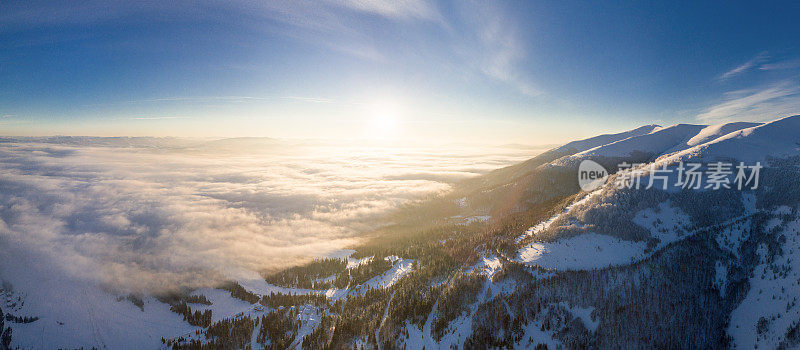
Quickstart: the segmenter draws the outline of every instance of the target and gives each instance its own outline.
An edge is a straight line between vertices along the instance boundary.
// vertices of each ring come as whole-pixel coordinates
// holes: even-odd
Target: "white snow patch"
[[[268,283],[261,278],[248,279],[237,281],[241,285],[250,292],[260,295],[267,295],[271,293],[276,293],[302,295],[317,293],[318,294],[325,294],[328,299],[335,300],[362,293],[371,288],[386,288],[392,285],[404,277],[413,270],[414,259],[405,259],[395,256],[388,256],[385,259],[393,263],[392,267],[382,274],[374,277],[360,285],[347,288],[333,288],[325,290],[309,289],[278,286]],[[366,258],[348,261],[348,268],[353,268],[369,261],[374,257],[364,257]]]
[[[779,215],[786,215],[791,214],[792,210],[792,208],[788,206],[784,205],[781,205],[774,210],[773,213]]]
[[[594,320],[591,314],[595,309],[594,307],[583,308],[578,306],[571,306],[565,302],[561,302],[558,304],[565,308],[573,315],[581,320],[586,327],[590,332],[596,332],[597,328],[599,325],[599,320]]]
[[[212,309],[212,323],[217,322],[225,318],[231,318],[238,314],[247,314],[254,310],[258,303],[254,304],[240,300],[231,296],[230,292],[225,290],[208,288],[203,288],[193,292],[192,295],[204,295],[213,305],[191,305],[193,311],[195,310],[202,311]]]
[[[295,341],[288,347],[292,349],[300,348],[301,343],[304,337],[314,331],[321,322],[321,316],[317,307],[309,306],[301,306],[296,317],[301,323],[301,327],[297,330]]]
[[[497,272],[502,268],[502,263],[498,257],[494,255],[486,256],[482,255],[479,261],[468,270],[468,272],[475,272],[486,275],[490,280],[494,275]]]
[[[660,240],[659,247],[662,247],[668,244],[679,240],[686,235],[687,229],[691,222],[691,218],[678,208],[673,206],[667,201],[658,205],[657,209],[648,208],[637,213],[633,220],[634,223],[647,229],[651,232],[651,236]]]
[[[352,269],[356,267],[360,266],[372,260],[374,256],[370,256],[359,259],[348,258],[348,260],[346,268],[348,269]]]
[[[462,224],[464,225],[468,225],[474,222],[484,222],[491,218],[491,216],[487,215],[482,215],[480,216],[472,216],[465,218]]]
[[[384,288],[389,287],[413,271],[414,259],[401,259],[396,261],[392,268],[380,275],[372,278],[364,283],[351,289],[350,294],[364,292],[369,289]]]
[[[579,270],[605,268],[610,266],[628,264],[635,259],[643,256],[647,245],[643,242],[634,242],[622,240],[611,236],[590,233],[552,242],[532,243],[519,250],[517,260],[528,265],[534,265],[549,269],[564,270]]]
[[[767,233],[768,232],[773,229],[780,226],[782,222],[781,219],[777,218],[771,218],[765,225],[764,229]]]
[[[721,297],[723,298],[725,297],[726,287],[727,287],[728,265],[720,261],[716,261],[715,266],[715,277],[714,284],[718,289]]]
[[[551,226],[558,218],[567,213],[574,208],[588,202],[588,200],[600,193],[602,190],[602,188],[595,191],[589,193],[580,199],[574,202],[566,207],[560,212],[552,216],[546,220],[529,228],[521,235],[516,239],[516,243],[521,242],[525,238],[529,236],[533,236],[543,231]]]
[[[515,348],[533,349],[537,344],[543,344],[547,345],[548,349],[559,349],[563,344],[558,340],[554,339],[554,335],[553,332],[548,330],[542,332],[540,322],[535,322],[531,321],[525,326],[523,335],[520,341],[517,343]]]

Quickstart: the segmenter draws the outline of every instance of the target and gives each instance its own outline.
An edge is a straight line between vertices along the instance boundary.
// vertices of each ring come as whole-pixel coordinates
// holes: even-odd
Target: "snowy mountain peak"
[[[686,144],[692,147],[703,143],[708,142],[732,132],[747,128],[758,126],[764,123],[738,122],[732,122],[732,123],[709,125],[689,140]]]
[[[669,162],[684,161],[690,159],[709,162],[734,159],[738,161],[752,163],[765,160],[770,157],[787,157],[800,155],[800,134],[796,131],[800,130],[800,115],[794,115],[763,124],[759,124],[737,130],[669,156],[665,160]],[[749,123],[739,123],[743,126]]]
[[[667,159],[671,161],[702,156],[703,160],[711,160],[719,158],[729,159],[734,158],[744,161],[754,161],[763,160],[767,156],[781,156],[792,155],[800,139],[794,136],[798,121],[798,115],[781,119],[768,123],[735,122],[711,125],[677,124],[666,127],[658,127],[648,133],[634,136],[592,148],[569,156],[559,161],[557,165],[575,164],[585,159],[610,158],[619,158],[640,162],[647,162]]]
[[[581,152],[598,147],[630,138],[649,134],[661,128],[661,126],[654,124],[650,124],[627,131],[614,134],[605,134],[586,139],[570,142],[554,150],[570,150],[572,153]]]

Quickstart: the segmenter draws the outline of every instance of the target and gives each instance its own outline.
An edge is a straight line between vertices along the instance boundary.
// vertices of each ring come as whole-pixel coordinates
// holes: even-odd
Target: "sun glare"
[[[396,136],[399,131],[399,122],[398,124],[399,112],[398,106],[394,101],[385,99],[374,102],[370,107],[367,114],[368,121],[368,137],[379,138],[385,138],[393,136]]]

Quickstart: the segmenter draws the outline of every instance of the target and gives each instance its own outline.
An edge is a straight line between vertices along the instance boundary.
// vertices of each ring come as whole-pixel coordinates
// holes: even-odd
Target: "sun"
[[[399,116],[399,106],[392,100],[386,99],[382,99],[372,103],[369,108],[367,114],[368,132],[370,137],[377,138],[385,138],[395,136],[399,131],[399,124],[398,120]]]

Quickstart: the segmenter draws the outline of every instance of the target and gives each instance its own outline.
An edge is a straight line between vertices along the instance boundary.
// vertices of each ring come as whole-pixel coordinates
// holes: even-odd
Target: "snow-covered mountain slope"
[[[514,193],[519,193],[525,185],[560,184],[559,194],[572,201],[555,204],[545,215],[533,214],[537,219],[508,237],[511,246],[484,252],[468,272],[487,276],[490,290],[500,290],[500,301],[484,298],[482,306],[453,322],[455,334],[472,333],[462,344],[506,344],[521,348],[554,343],[570,348],[797,348],[800,344],[800,317],[797,312],[797,280],[800,256],[800,157],[800,115],[762,124],[745,122],[714,125],[677,125],[622,139],[546,162],[528,173],[529,180],[515,184]],[[762,162],[761,185],[758,189],[676,190],[617,188],[611,181],[588,195],[558,176],[578,178],[574,168],[583,159],[605,159],[616,161],[636,161],[658,165],[682,160],[708,162],[725,161]],[[541,203],[530,200],[544,191],[538,188],[522,196],[519,212],[536,211]],[[509,326],[486,323],[504,317],[512,319]],[[460,325],[471,323],[471,331]]]
[[[765,161],[769,157],[783,158],[800,155],[800,115],[795,115],[767,123],[735,131],[707,142],[668,156],[663,161],[670,162],[689,159],[709,162],[735,160],[748,163],[754,163],[758,161]]]
[[[736,131],[752,127],[754,127],[764,124],[762,123],[738,122],[733,122],[731,123],[711,125],[706,127],[685,143],[686,148],[682,145],[680,149],[676,149],[672,151],[682,150],[691,147],[708,142],[720,137]]]
[[[583,159],[591,157],[625,157],[630,155],[635,152],[639,152],[651,154],[660,154],[688,141],[692,137],[702,131],[707,126],[701,125],[681,124],[671,126],[657,129],[650,133],[626,139],[598,147],[573,155],[572,158],[576,158]]]
[[[606,134],[582,140],[574,141],[568,143],[562,146],[553,149],[553,153],[578,153],[601,146],[610,144],[630,138],[649,134],[654,132],[661,128],[660,126],[654,124],[644,126],[621,133],[611,134]]]
[[[515,165],[495,170],[483,176],[473,179],[467,180],[459,187],[471,189],[479,188],[484,189],[500,185],[505,185],[515,180],[528,174],[541,165],[546,164],[563,157],[568,156],[594,148],[630,138],[648,134],[660,128],[658,125],[647,125],[623,132],[612,134],[605,134],[581,140],[573,141],[566,144],[549,150],[533,158]]]
[[[647,163],[681,152],[702,147],[728,135],[763,125],[759,123],[734,122],[724,124],[710,125],[679,124],[666,127],[648,125],[621,133],[605,135],[572,142],[550,150],[519,164],[491,172],[483,176],[467,180],[456,188],[466,201],[481,204],[483,210],[475,212],[464,212],[463,216],[492,214],[492,208],[507,209],[524,207],[527,203],[514,203],[522,198],[516,194],[526,191],[533,193],[525,199],[532,204],[575,193],[570,188],[571,184],[563,181],[563,175],[575,170],[582,161],[588,159],[598,161],[610,171],[615,172],[618,165],[624,162],[635,164]]]
[[[90,281],[78,281],[57,273],[41,259],[15,255],[3,257],[0,269],[3,277],[14,280],[14,285],[4,279],[0,292],[0,309],[9,319],[0,325],[0,334],[11,328],[11,348],[32,349],[84,348],[109,349],[156,349],[164,346],[163,340],[208,341],[202,334],[205,327],[187,323],[187,319],[172,309],[175,304],[150,296],[124,295],[100,288]],[[260,298],[273,294],[304,296],[318,295],[332,301],[362,296],[368,291],[389,288],[413,271],[414,260],[391,256],[386,258],[392,267],[362,283],[339,289],[319,290],[274,286],[257,277],[240,281],[246,292]],[[195,312],[211,312],[210,323],[216,323],[234,319],[259,319],[275,309],[256,302],[249,302],[233,296],[230,291],[217,288],[202,288],[193,291],[190,295],[208,300],[208,304],[188,302],[189,307]],[[306,335],[319,323],[319,307],[306,306],[294,316],[304,324]],[[348,259],[348,269],[356,268],[370,259]],[[254,340],[259,331],[257,327],[251,331]],[[296,348],[305,334],[298,334]],[[262,345],[254,341],[249,345],[256,348]],[[344,253],[346,259],[352,251]],[[22,270],[22,265],[31,267]]]
[[[697,146],[702,145],[734,132],[745,129],[760,126],[760,123],[735,122],[726,124],[708,125],[679,124],[662,128],[657,128],[649,133],[632,137],[593,148],[573,155],[562,161],[561,164],[573,164],[577,161],[585,159],[610,158],[623,158],[637,156],[637,160],[646,160],[651,161],[661,156],[685,150]]]
[[[600,331],[590,332],[597,340],[583,344],[622,346],[641,346],[643,342],[608,338],[610,332],[636,331],[635,336],[648,338],[648,344],[659,346],[697,347],[774,348],[794,348],[800,345],[800,317],[797,312],[797,284],[800,232],[800,166],[800,115],[763,124],[737,123],[710,126],[678,125],[599,147],[558,160],[549,166],[568,167],[579,159],[603,157],[629,157],[635,151],[651,153],[657,164],[684,161],[710,162],[725,161],[761,162],[768,168],[762,172],[762,187],[755,190],[722,189],[716,192],[708,189],[676,191],[617,188],[610,182],[592,194],[590,200],[578,195],[579,202],[528,229],[510,260],[548,273],[538,278],[551,279],[544,285],[560,295],[557,299],[606,309],[597,313]],[[603,295],[609,293],[617,298],[630,298],[609,290],[619,288],[620,283],[636,294],[649,295],[659,301],[635,300],[645,304],[633,308],[639,316],[650,314],[654,317],[645,327],[665,327],[683,335],[669,341],[670,336],[628,324],[619,323],[623,308],[610,309],[602,303],[613,303]],[[669,301],[693,305],[709,322],[688,333],[680,330],[693,323],[689,316],[661,303],[672,298],[675,288],[704,296],[694,301]],[[518,287],[515,293],[522,293],[521,305],[531,305],[527,300],[543,292]],[[607,280],[592,287],[575,271],[587,271],[592,279]],[[620,281],[615,275],[628,276],[636,281]],[[715,295],[704,295],[707,285],[714,289]],[[669,280],[670,287],[653,287]],[[646,279],[640,280],[640,270],[646,270]],[[546,294],[536,298],[550,300],[553,296]],[[563,288],[581,290],[573,295]],[[670,321],[656,320],[671,317]]]
[[[126,298],[106,291],[87,281],[77,281],[57,272],[45,259],[13,254],[3,256],[2,272],[4,287],[0,289],[0,308],[7,316],[37,318],[32,322],[6,321],[6,329],[12,328],[12,348],[31,349],[88,348],[109,349],[144,348],[155,349],[161,344],[160,337],[171,338],[200,329],[183,321],[180,315],[170,311],[170,306],[150,297],[144,297],[140,308]],[[7,280],[14,280],[13,285]]]

